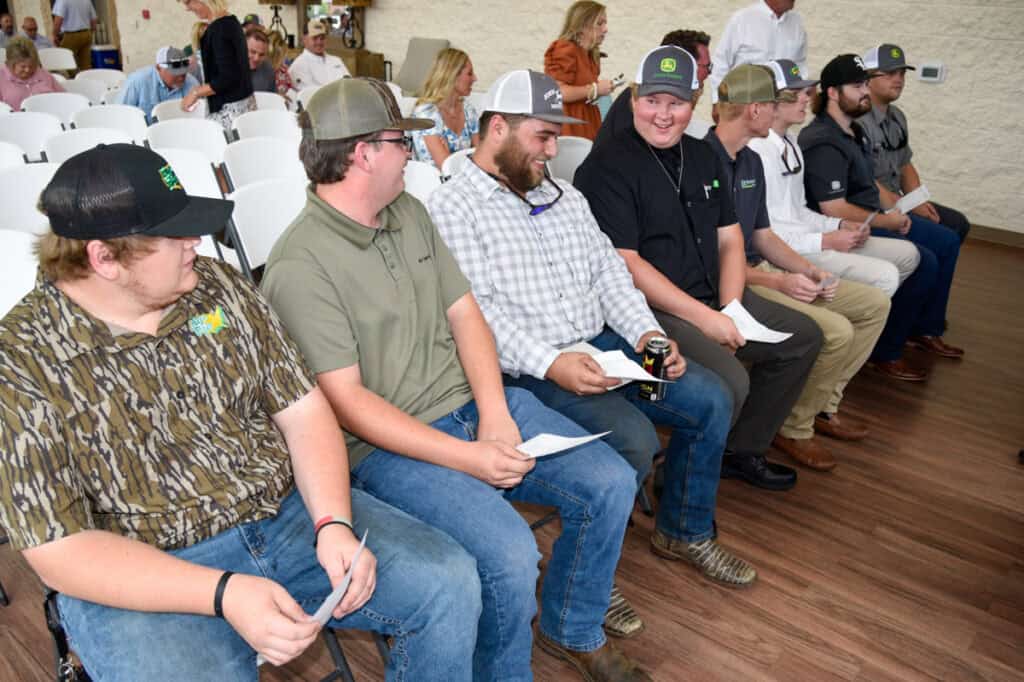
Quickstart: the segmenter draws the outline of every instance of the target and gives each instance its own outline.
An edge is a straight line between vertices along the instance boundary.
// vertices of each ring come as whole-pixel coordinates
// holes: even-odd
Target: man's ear
[[[91,269],[99,276],[104,279],[110,281],[116,280],[120,274],[121,269],[121,265],[117,260],[108,245],[102,241],[98,240],[90,240],[86,246],[86,252],[88,256]]]

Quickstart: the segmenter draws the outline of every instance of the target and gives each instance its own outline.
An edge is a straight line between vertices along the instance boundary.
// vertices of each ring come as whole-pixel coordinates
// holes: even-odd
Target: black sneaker
[[[767,461],[763,454],[742,454],[730,453],[723,456],[721,478],[739,478],[756,487],[777,491],[789,490],[796,484],[797,472],[789,467]]]

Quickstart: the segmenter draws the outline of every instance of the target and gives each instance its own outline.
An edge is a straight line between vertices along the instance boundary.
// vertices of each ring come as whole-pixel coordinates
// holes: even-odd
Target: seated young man
[[[483,604],[473,662],[474,679],[529,680],[539,556],[532,531],[510,502],[524,501],[557,507],[563,531],[555,543],[544,580],[538,638],[541,646],[569,660],[590,680],[650,680],[606,641],[602,624],[636,487],[633,469],[600,440],[555,456],[532,460],[515,448],[525,439],[544,433],[581,437],[585,431],[523,390],[503,387],[494,340],[466,281],[421,203],[404,191],[403,173],[410,146],[402,131],[432,127],[428,119],[403,119],[386,83],[358,78],[333,82],[316,92],[299,120],[304,132],[299,152],[312,184],[305,209],[276,243],[266,267],[263,288],[301,347],[349,440],[355,485],[448,533],[477,560]]]
[[[277,666],[295,657],[314,641],[321,626],[309,616],[344,577],[365,531],[369,540],[329,626],[379,631],[395,638],[387,679],[469,680],[480,599],[474,561],[447,536],[349,485],[346,450],[327,402],[302,363],[300,355],[261,296],[231,268],[195,255],[199,237],[223,228],[232,202],[188,197],[165,159],[142,147],[109,144],[72,157],[59,168],[40,199],[53,229],[39,241],[40,273],[36,287],[0,322],[0,524],[45,584],[56,591],[61,619],[86,670],[97,680],[256,680],[256,652]]]

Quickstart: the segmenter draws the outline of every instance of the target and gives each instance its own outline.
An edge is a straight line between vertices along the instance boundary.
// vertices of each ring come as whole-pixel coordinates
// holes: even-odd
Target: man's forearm
[[[908,193],[918,188],[922,183],[919,175],[912,163],[908,163],[901,168],[900,177],[901,188],[904,193]]]
[[[719,281],[719,301],[721,305],[726,305],[734,299],[742,300],[744,287],[746,286],[746,258],[742,233],[738,225],[733,228],[721,228],[727,231],[719,241],[720,276]]]
[[[450,307],[447,314],[459,359],[471,388],[481,417],[508,411],[494,337],[479,307],[471,294],[466,294]]]
[[[809,274],[814,269],[811,263],[797,253],[770,229],[755,230],[754,245],[757,251],[770,263],[788,272],[803,274]],[[748,267],[746,272],[748,279],[751,271]]]
[[[820,203],[820,208],[823,214],[830,216],[862,223],[865,220],[871,215],[872,211],[851,203],[845,199],[835,199]]]

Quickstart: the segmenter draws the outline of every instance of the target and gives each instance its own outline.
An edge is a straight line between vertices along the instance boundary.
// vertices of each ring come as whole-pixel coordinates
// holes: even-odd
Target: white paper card
[[[607,376],[617,378],[664,383],[672,383],[671,380],[656,378],[643,369],[639,364],[625,356],[621,350],[605,352],[595,356],[595,360],[599,363]]]
[[[779,332],[768,328],[756,320],[742,305],[737,299],[733,299],[721,312],[726,315],[733,321],[741,335],[747,340],[768,343],[779,343],[791,337],[792,333]]]
[[[535,458],[553,454],[591,442],[607,435],[611,431],[607,431],[599,434],[577,437],[568,437],[545,433],[536,436],[518,445],[516,449],[532,458]]]
[[[910,212],[930,199],[930,193],[926,186],[923,184],[916,189],[904,195],[898,200],[893,209],[897,210],[904,215]]]

